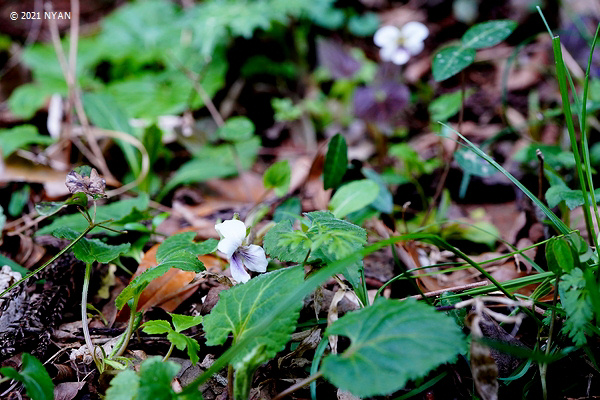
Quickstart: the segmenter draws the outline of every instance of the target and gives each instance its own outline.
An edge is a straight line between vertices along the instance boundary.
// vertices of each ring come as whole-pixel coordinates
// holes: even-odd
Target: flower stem
[[[551,315],[551,320],[550,324],[549,331],[545,352],[546,356],[550,355],[550,350],[552,342],[555,323],[556,315],[556,305],[558,298],[558,286],[561,277],[557,276],[555,285],[554,292]],[[547,372],[548,362],[545,362],[539,365],[543,397],[544,400],[548,398],[547,386],[547,382],[546,378]]]
[[[96,366],[100,369],[100,365],[95,352],[95,348],[92,342],[87,321],[87,302],[90,279],[91,277],[92,263],[86,263],[86,267],[85,272],[82,293],[81,307],[82,329],[83,333],[86,344]]]
[[[130,309],[130,316],[126,330],[123,335],[124,335],[124,339],[119,349],[114,355],[114,357],[121,356],[124,352],[128,344],[133,331],[134,323],[136,319],[136,313],[139,297],[139,295],[134,297],[133,304]]]

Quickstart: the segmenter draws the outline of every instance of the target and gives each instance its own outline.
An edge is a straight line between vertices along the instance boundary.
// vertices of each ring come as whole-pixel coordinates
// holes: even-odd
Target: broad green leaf
[[[8,101],[8,106],[15,116],[25,119],[31,119],[38,110],[42,108],[53,94],[58,93],[63,95],[67,95],[67,86],[63,78],[63,82],[53,85],[46,82],[41,83],[39,82],[22,84],[13,91]]]
[[[258,367],[268,360],[265,356],[264,350],[265,350],[264,344],[256,347],[241,360],[234,365],[235,370],[234,385],[234,400],[244,400],[248,399],[250,390],[252,385],[252,379],[255,372]]]
[[[114,202],[107,205],[97,207],[96,214],[96,221],[101,221],[111,219],[117,221],[129,215],[136,210],[147,210],[149,199],[147,195],[141,195],[138,197]],[[67,226],[76,231],[82,232],[90,225],[85,218],[78,211],[76,213],[55,218],[52,223],[42,228],[36,232],[35,236],[50,234],[56,229],[60,227]],[[98,228],[94,228],[90,233],[95,234],[102,233],[111,236],[116,235],[116,233]],[[122,229],[122,226],[114,222],[105,224],[114,229]]]
[[[299,217],[302,211],[302,207],[300,199],[297,197],[291,197],[287,199],[276,208],[273,215],[273,221],[280,222],[284,220],[288,220],[293,221]]]
[[[169,322],[164,320],[150,320],[143,324],[142,331],[148,334],[161,334],[169,332],[173,330]]]
[[[193,241],[196,235],[196,232],[183,232],[185,233],[176,234],[169,237],[163,241],[159,247],[156,254],[157,261],[160,263],[167,258],[171,254],[183,250],[195,255],[202,255],[214,252],[217,249],[218,241],[212,238],[199,243]]]
[[[324,189],[335,188],[339,186],[346,171],[348,162],[347,153],[347,145],[344,137],[338,133],[330,140],[325,160],[323,177],[324,181]]]
[[[430,119],[433,121],[445,121],[454,116],[460,109],[463,101],[466,101],[475,91],[474,89],[470,89],[465,92],[464,100],[463,100],[461,91],[460,90],[442,95],[432,101],[429,105],[428,110],[430,114]]]
[[[172,178],[168,181],[159,194],[159,198],[165,195],[173,189],[180,185],[207,181],[211,179],[221,178],[237,174],[237,168],[233,152],[230,144],[216,146],[204,146],[204,149],[191,160],[180,167]],[[252,166],[260,148],[260,139],[255,136],[246,141],[234,143],[235,153],[239,158],[242,168],[248,169]]]
[[[557,238],[546,244],[546,252],[545,250],[548,269],[558,275],[560,275],[564,272],[570,272],[576,265],[576,259],[578,264],[578,258],[571,247],[571,246],[567,240],[563,238]]]
[[[64,206],[69,205],[77,205],[82,207],[86,207],[88,202],[87,195],[82,192],[75,192],[70,198],[65,201],[61,202],[43,202],[35,204],[35,208],[39,215],[46,216],[50,216],[56,213],[61,210]]]
[[[88,203],[88,200],[87,195],[83,192],[76,192],[68,199],[63,203],[66,205],[75,205],[83,207],[87,207]]]
[[[171,387],[171,383],[181,366],[171,361],[162,362],[162,357],[150,357],[141,364],[139,375],[139,387],[136,399],[170,400],[178,397]]]
[[[178,268],[182,270],[199,272],[205,269],[204,264],[198,260],[197,256],[185,250],[180,250],[170,254],[160,264],[153,268],[146,270],[131,281],[128,286],[124,288],[115,301],[117,308],[120,309],[132,298],[153,280],[162,275],[171,268]]]
[[[463,36],[461,40],[463,46],[467,48],[478,49],[494,46],[508,37],[516,27],[517,23],[511,20],[495,20],[477,24],[470,28]]]
[[[6,377],[22,382],[25,387],[27,395],[32,399],[37,400],[50,400],[54,399],[54,386],[48,373],[41,362],[29,353],[23,353],[22,358],[22,367],[20,372],[10,367],[0,368],[0,374]]]
[[[218,129],[217,134],[221,139],[235,142],[244,141],[250,139],[254,133],[255,127],[252,121],[246,117],[242,116],[236,116],[228,119],[223,126]]]
[[[438,51],[433,57],[432,69],[435,82],[439,82],[449,78],[455,75],[473,63],[475,59],[475,49],[457,46],[451,46]]]
[[[172,313],[171,315],[174,328],[176,332],[181,332],[192,327],[200,324],[203,319],[202,315],[192,316],[177,314]]]
[[[110,382],[110,386],[106,392],[106,400],[135,400],[139,386],[139,376],[134,371],[127,369],[117,374]]]
[[[14,217],[18,217],[22,213],[23,209],[29,200],[30,194],[30,185],[25,185],[20,189],[12,193],[9,204],[8,209],[8,214]],[[0,231],[2,230],[1,228],[2,224],[0,224]]]
[[[122,132],[130,135],[134,135],[133,130],[129,123],[129,117],[117,103],[113,96],[106,92],[101,93],[84,93],[83,98],[83,103],[86,114],[92,123],[97,126],[104,129]],[[136,177],[139,174],[140,168],[135,148],[132,144],[117,139],[116,141],[123,152],[130,168]]]
[[[263,243],[265,251],[269,255],[282,261],[286,261],[298,263],[302,262],[306,257],[312,245],[312,241],[303,231],[294,231],[292,225],[292,221],[288,219],[277,224],[267,232],[264,238]]]
[[[270,359],[283,349],[295,327],[302,304],[302,298],[294,302],[283,316],[272,323],[268,331],[257,330],[262,320],[268,317],[270,311],[286,298],[289,292],[302,285],[304,278],[304,272],[301,266],[282,269],[264,274],[252,279],[246,283],[221,292],[219,301],[209,315],[205,316],[203,324],[207,341],[207,345],[211,346],[224,344],[231,332],[235,343],[246,338],[251,338],[246,346],[237,353],[233,359],[233,364],[241,361],[258,346],[265,346],[264,351],[265,360]]]
[[[291,176],[291,169],[288,160],[284,160],[275,163],[266,170],[263,177],[263,184],[266,189],[274,189],[275,193],[278,197],[284,196],[287,192],[289,188]]]
[[[392,194],[387,187],[384,181],[380,175],[372,169],[364,167],[360,170],[366,178],[377,183],[379,187],[379,192],[377,198],[369,205],[379,211],[390,214],[393,212],[393,198]]]
[[[0,151],[5,159],[17,150],[25,147],[31,144],[39,144],[48,145],[53,143],[54,139],[50,136],[40,135],[36,127],[32,125],[22,125],[9,129],[4,129],[0,130]]]
[[[576,345],[580,346],[586,344],[586,325],[591,322],[594,314],[593,310],[593,306],[589,292],[586,287],[586,283],[582,269],[576,268],[566,274],[562,275],[559,285],[559,292],[561,303],[566,313],[567,318],[563,327],[563,331],[569,335]]]
[[[98,239],[88,239],[83,237],[73,246],[72,250],[76,258],[87,264],[97,261],[101,263],[108,263],[129,250],[130,245],[129,243],[125,243],[118,245],[110,245],[105,243]],[[79,233],[68,227],[60,227],[53,231],[53,236],[60,238],[72,240],[76,239],[79,235]]]
[[[465,346],[463,334],[451,317],[436,312],[434,308],[411,299],[403,301],[379,299],[372,306],[344,315],[326,330],[325,335],[342,335],[350,338],[351,344],[342,354],[325,356],[321,369],[325,377],[338,387],[349,391],[356,396],[365,397],[390,394],[404,387],[408,381],[424,377],[427,373],[441,364],[451,361]]]
[[[492,176],[498,172],[492,167],[484,160],[479,157],[472,151],[468,149],[458,149],[454,154],[454,158],[459,165],[463,171],[471,175],[483,177]]]
[[[566,206],[571,210],[583,205],[584,203],[583,192],[580,190],[574,190],[562,185],[556,185],[550,187],[546,192],[545,196],[550,208],[555,207],[564,200]],[[600,189],[595,189],[595,195],[597,200],[600,201]],[[591,196],[588,195],[591,203]]]
[[[326,262],[338,260],[359,249],[366,243],[366,231],[350,222],[335,218],[330,212],[318,211],[305,214],[311,223],[307,231],[293,230],[291,221],[285,220],[277,224],[266,233],[263,243],[265,250],[269,255],[283,261],[287,261],[299,263],[305,259],[310,249],[310,255],[307,261],[311,262],[320,259]]]
[[[358,210],[372,203],[377,197],[379,193],[379,186],[376,182],[366,179],[351,182],[340,187],[331,199],[328,207],[332,210],[334,216],[338,218],[342,218],[350,213]]]
[[[200,348],[199,344],[196,340],[176,331],[170,331],[167,336],[167,338],[170,342],[174,344],[177,349],[182,350],[187,349],[188,356],[190,357],[191,362],[195,365],[199,360],[198,356],[198,352]]]

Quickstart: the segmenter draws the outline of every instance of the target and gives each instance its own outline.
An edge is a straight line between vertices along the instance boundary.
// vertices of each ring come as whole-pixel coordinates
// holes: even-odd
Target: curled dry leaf
[[[106,185],[105,179],[100,176],[95,168],[91,168],[88,176],[87,169],[80,167],[79,169],[75,169],[68,173],[65,184],[71,193],[82,192],[93,197],[100,197],[104,196]]]
[[[489,348],[481,343],[478,339],[482,338],[483,334],[479,325],[480,317],[475,313],[471,313],[467,318],[467,323],[470,327],[472,335],[470,348],[471,368],[472,373],[476,388],[483,400],[497,400],[499,387],[498,380],[498,368]]]

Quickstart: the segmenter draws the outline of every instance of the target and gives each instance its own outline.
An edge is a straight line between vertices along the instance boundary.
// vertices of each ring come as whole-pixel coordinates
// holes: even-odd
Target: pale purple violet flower
[[[255,272],[266,272],[268,262],[264,250],[260,246],[252,244],[247,246],[246,241],[246,229],[245,225],[242,221],[233,219],[215,225],[215,228],[221,237],[217,249],[224,254],[230,262],[230,268],[233,279],[238,282],[247,282],[250,278],[250,276],[244,267]]]

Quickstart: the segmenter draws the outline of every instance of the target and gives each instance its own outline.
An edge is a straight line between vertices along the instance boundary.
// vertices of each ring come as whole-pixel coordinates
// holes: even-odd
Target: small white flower
[[[398,65],[402,65],[406,63],[410,57],[419,54],[424,48],[424,40],[429,36],[429,30],[425,25],[419,22],[413,21],[406,24],[400,29],[394,26],[384,26],[378,29],[374,36],[374,41],[377,46],[381,47],[380,52],[380,56],[383,61],[390,61]]]
[[[244,268],[244,266],[250,270],[257,272],[265,272],[268,264],[264,250],[259,245],[246,245],[246,229],[245,225],[242,221],[233,219],[234,220],[227,220],[222,223],[214,225],[221,238],[217,249],[225,254],[230,263],[230,268],[232,276],[237,282],[247,282],[251,277]]]

